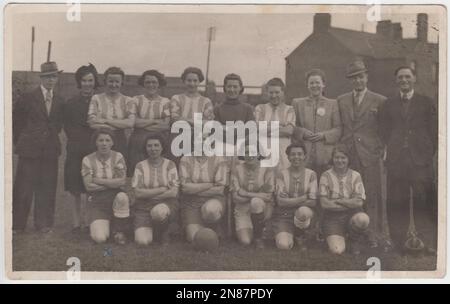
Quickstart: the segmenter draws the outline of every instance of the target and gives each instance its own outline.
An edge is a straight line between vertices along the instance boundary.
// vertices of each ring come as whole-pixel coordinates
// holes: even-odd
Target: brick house
[[[357,57],[363,59],[369,70],[369,80],[368,87],[375,92],[388,96],[394,93],[396,88],[393,74],[396,68],[401,65],[409,65],[415,68],[417,73],[417,82],[416,87],[417,91],[437,100],[438,87],[438,44],[428,42],[428,14],[417,14],[417,37],[409,39],[402,38],[402,28],[400,23],[393,23],[389,20],[382,20],[377,23],[376,33],[371,33],[346,29],[331,27],[331,15],[326,13],[319,13],[314,15],[313,32],[293,51],[286,58],[286,70],[287,100],[309,95],[305,82],[305,73],[311,68],[321,68],[326,73],[327,79],[325,95],[332,98],[351,90],[350,84],[345,77],[346,65]]]

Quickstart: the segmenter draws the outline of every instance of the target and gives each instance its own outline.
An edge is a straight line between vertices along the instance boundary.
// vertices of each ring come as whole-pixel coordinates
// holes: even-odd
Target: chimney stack
[[[316,13],[314,16],[313,31],[316,32],[327,32],[331,27],[331,15],[328,13]]]
[[[376,33],[386,38],[392,38],[392,24],[390,20],[382,20],[377,22]]]
[[[417,16],[417,40],[421,42],[426,42],[428,41],[427,37],[428,31],[428,15],[424,13],[419,13]]]
[[[402,40],[402,28],[401,23],[393,23],[392,26],[392,38],[395,40]]]

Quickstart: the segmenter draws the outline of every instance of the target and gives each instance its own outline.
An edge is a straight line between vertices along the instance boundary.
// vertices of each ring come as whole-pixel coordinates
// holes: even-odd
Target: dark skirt
[[[72,149],[74,150],[68,149],[67,151],[65,163],[64,168],[64,185],[65,191],[68,191],[74,194],[86,193],[86,191],[81,174],[82,161],[84,157],[94,151],[87,149]]]
[[[164,140],[163,147],[163,156],[166,156],[170,147],[168,147],[168,132],[157,132],[149,131],[139,128],[135,128],[129,139],[128,152],[127,172],[127,176],[131,177],[134,173],[135,167],[139,162],[144,160],[148,157],[144,153],[144,149],[143,149],[145,138],[150,135],[156,135],[162,136]]]

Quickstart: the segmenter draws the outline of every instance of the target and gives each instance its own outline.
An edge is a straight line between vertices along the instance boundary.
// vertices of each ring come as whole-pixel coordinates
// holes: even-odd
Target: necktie
[[[402,104],[402,112],[403,116],[406,116],[408,114],[409,106],[409,100],[406,95],[405,93],[401,98]]]
[[[48,114],[50,114],[50,112],[52,100],[51,92],[48,90],[46,90],[45,97],[45,103],[46,109]]]

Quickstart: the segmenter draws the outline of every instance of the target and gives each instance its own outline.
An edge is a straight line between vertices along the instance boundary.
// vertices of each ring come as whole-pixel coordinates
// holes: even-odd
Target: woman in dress
[[[86,200],[84,196],[86,192],[81,174],[81,164],[84,157],[93,151],[91,143],[92,130],[87,123],[89,104],[95,90],[98,86],[98,78],[97,71],[94,65],[90,64],[88,65],[79,67],[75,74],[75,78],[77,86],[80,90],[78,94],[68,100],[63,109],[63,114],[64,130],[67,137],[67,143],[66,148],[67,152],[66,156],[64,172],[64,181],[65,191],[69,192],[71,197],[72,217],[73,233],[81,233],[86,227],[87,223],[86,214]]]
[[[322,95],[325,87],[325,75],[323,71],[319,69],[312,69],[306,75],[306,81],[310,96],[302,98],[295,98],[292,104],[294,108],[296,117],[296,127],[294,131],[294,140],[304,142],[307,150],[307,160],[306,167],[311,169],[316,172],[319,177],[328,167],[334,145],[339,141],[342,132],[340,115],[338,105],[336,100],[327,98]]]
[[[124,95],[120,92],[125,79],[125,73],[118,67],[110,67],[104,72],[105,92],[103,93],[94,95],[91,100],[88,113],[88,123],[92,129],[107,128],[112,130],[115,137],[114,150],[120,152],[126,159],[127,155],[127,140],[124,130],[134,127],[136,110],[134,99]]]
[[[88,210],[91,238],[98,243],[103,243],[109,238],[111,229],[113,231],[114,239],[118,244],[126,244],[126,238],[125,234],[128,229],[128,222],[130,214],[129,205],[129,199],[126,193],[122,189],[126,181],[126,166],[124,158],[121,153],[111,150],[114,144],[114,135],[112,129],[100,129],[96,130],[92,136],[92,140],[96,147],[96,151],[88,155],[83,158],[81,172],[88,195]]]
[[[202,120],[205,121],[214,119],[213,109],[213,105],[210,99],[201,95],[198,90],[198,86],[205,80],[202,72],[199,68],[193,67],[189,67],[184,70],[181,77],[186,89],[184,93],[175,95],[171,98],[170,110],[171,116],[171,124],[181,120],[189,123],[193,128],[194,122],[194,114],[202,114]],[[173,156],[178,165],[181,158],[181,155]],[[173,134],[171,140],[178,134]],[[185,149],[190,151],[192,149]],[[194,138],[192,133],[192,139]]]
[[[136,166],[132,181],[132,185],[136,200],[134,206],[134,231],[136,244],[145,245],[150,244],[155,236],[158,236],[161,243],[166,246],[169,242],[169,224],[174,217],[178,206],[177,198],[179,189],[179,182],[177,170],[174,162],[161,156],[164,149],[164,140],[160,135],[154,134],[149,134],[144,140],[142,150],[147,155],[147,159],[139,162]]]
[[[143,95],[135,96],[136,110],[136,114],[134,130],[129,139],[128,168],[128,175],[131,176],[137,163],[147,158],[147,153],[143,154],[144,141],[147,136],[153,134],[160,134],[167,143],[169,132],[170,108],[170,100],[159,95],[160,89],[166,85],[166,81],[164,75],[155,70],[146,70],[138,80],[138,84],[144,88],[145,92]],[[163,147],[165,151],[168,147]]]
[[[239,156],[241,162],[231,169],[231,189],[234,206],[234,214],[236,233],[238,241],[244,245],[249,245],[254,241],[255,246],[259,249],[264,249],[263,234],[265,223],[272,215],[274,205],[275,173],[273,168],[269,167],[261,167],[260,164],[262,157],[257,146],[244,143],[245,157]]]
[[[345,145],[339,144],[332,150],[332,168],[324,172],[320,178],[319,189],[320,202],[323,210],[323,232],[327,242],[330,252],[337,254],[341,254],[345,251],[346,245],[346,239],[350,240],[351,252],[356,255],[360,253],[360,248],[364,240],[367,241],[368,235],[369,216],[363,210],[363,205],[366,198],[363,182],[359,173],[349,168],[349,150]]]

